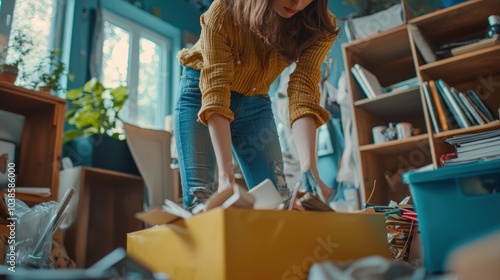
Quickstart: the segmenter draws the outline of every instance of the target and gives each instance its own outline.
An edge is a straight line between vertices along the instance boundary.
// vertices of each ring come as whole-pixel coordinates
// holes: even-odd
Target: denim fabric
[[[283,162],[277,130],[271,106],[271,101],[267,95],[245,96],[235,92],[231,92],[231,100],[230,107],[235,117],[234,121],[230,124],[233,152],[239,164],[248,188],[252,188],[267,178],[273,182],[283,196],[288,195],[283,167]],[[201,187],[215,192],[215,183],[216,160],[207,126],[197,122],[197,115],[201,105],[201,92],[199,88],[199,80],[200,72],[189,68],[184,68],[180,84],[180,93],[175,112],[175,123],[174,132],[179,159],[179,163],[183,193],[183,206],[189,209],[193,200],[191,189]]]

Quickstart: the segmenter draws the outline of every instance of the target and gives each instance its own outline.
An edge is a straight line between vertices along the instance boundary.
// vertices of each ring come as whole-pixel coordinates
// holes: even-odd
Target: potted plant
[[[64,138],[65,142],[69,141],[81,136],[89,136],[95,134],[103,134],[118,139],[124,139],[123,132],[118,125],[120,124],[119,113],[128,97],[126,86],[121,86],[114,88],[107,88],[96,78],[92,78],[81,88],[69,90],[66,95],[66,99],[70,101],[71,104],[65,116],[66,120],[70,125],[75,125],[74,129],[67,130],[64,134]]]
[[[5,81],[12,83],[16,81],[19,71],[20,66],[23,62],[25,57],[33,50],[33,41],[26,34],[19,30],[15,30],[11,40],[10,40],[8,45],[3,51],[0,56],[0,80]]]
[[[32,75],[38,76],[32,83],[33,89],[37,89],[41,91],[50,93],[51,90],[57,91],[61,90],[65,90],[61,84],[61,77],[67,76],[70,81],[74,81],[74,73],[70,72],[66,69],[66,65],[60,60],[62,53],[61,49],[57,48],[50,51],[48,56],[41,60],[35,68]]]
[[[66,98],[70,105],[66,113],[65,118],[68,124],[75,127],[64,132],[64,143],[63,156],[67,156],[72,160],[74,165],[85,165],[129,173],[136,174],[140,174],[131,155],[126,142],[121,119],[120,121],[119,114],[125,103],[128,97],[127,86],[121,86],[114,88],[106,88],[97,78],[92,78],[81,88],[73,89],[67,91]]]

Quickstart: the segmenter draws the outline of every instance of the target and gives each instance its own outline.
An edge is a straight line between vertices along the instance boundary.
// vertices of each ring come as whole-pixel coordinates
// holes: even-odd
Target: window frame
[[[157,33],[153,30],[146,28],[135,22],[114,13],[104,8],[102,12],[103,18],[103,22],[107,21],[118,27],[126,30],[130,34],[129,41],[129,52],[127,78],[129,89],[138,89],[139,85],[139,81],[138,76],[135,71],[130,71],[130,69],[139,69],[140,57],[140,40],[143,38],[151,41],[158,45],[165,51],[161,53],[160,67],[159,71],[160,75],[158,78],[160,79],[158,91],[159,93],[157,101],[158,103],[155,119],[154,128],[163,128],[165,116],[168,115],[166,94],[161,94],[169,92],[166,90],[171,87],[170,85],[173,81],[167,79],[170,74],[167,66],[170,60],[169,56],[171,46],[171,42],[168,38]],[[129,90],[128,114],[128,118],[136,121],[138,112],[137,103],[130,100],[138,100],[138,90]],[[160,76],[164,74],[167,76],[164,79]],[[102,43],[105,41],[102,41],[100,47],[103,48]],[[103,74],[101,71],[101,79]]]
[[[166,69],[165,73],[169,73],[169,82],[165,93],[162,97],[165,108],[165,114],[168,115],[172,114],[174,105],[173,104],[177,97],[179,80],[180,82],[181,69],[180,65],[176,61],[176,55],[181,50],[182,40],[182,33],[180,29],[172,25],[161,19],[157,18],[149,13],[133,5],[131,5],[120,0],[107,0],[101,2],[103,10],[106,10],[114,14],[122,17],[137,24],[141,25],[155,32],[159,35],[168,39],[171,43],[167,57]],[[164,123],[165,115],[160,118],[162,123]],[[139,22],[133,19],[139,19],[142,21]]]

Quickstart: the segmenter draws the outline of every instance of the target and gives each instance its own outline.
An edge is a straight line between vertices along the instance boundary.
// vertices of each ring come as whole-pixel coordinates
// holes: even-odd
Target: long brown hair
[[[255,34],[263,39],[268,46],[276,48],[281,55],[291,61],[296,61],[302,52],[318,40],[333,36],[338,34],[339,30],[332,21],[328,9],[328,0],[313,0],[307,7],[290,18],[283,18],[276,13],[272,6],[272,0],[229,0],[235,23],[246,26]]]

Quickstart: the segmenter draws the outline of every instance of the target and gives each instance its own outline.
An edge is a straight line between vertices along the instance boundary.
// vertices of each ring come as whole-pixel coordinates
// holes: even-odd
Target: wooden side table
[[[77,190],[71,202],[72,209],[69,215],[70,224],[65,233],[64,243],[69,256],[73,259],[79,268],[89,267],[115,249],[119,247],[126,248],[126,233],[142,230],[142,222],[134,217],[136,213],[143,211],[144,193],[144,183],[141,177],[124,173],[97,168],[85,167],[77,167],[61,171],[60,178],[60,198],[64,193],[66,189],[72,186]]]

